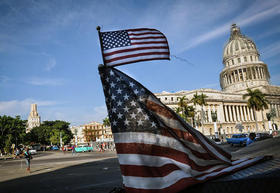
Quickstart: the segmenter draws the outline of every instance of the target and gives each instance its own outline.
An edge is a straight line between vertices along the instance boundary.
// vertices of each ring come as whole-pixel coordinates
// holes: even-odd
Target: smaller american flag
[[[100,35],[102,47],[102,52],[104,59],[105,65],[110,66],[115,66],[132,63],[143,61],[152,60],[170,59],[170,54],[167,40],[163,33],[155,29],[143,28],[133,29],[105,32],[101,32]]]

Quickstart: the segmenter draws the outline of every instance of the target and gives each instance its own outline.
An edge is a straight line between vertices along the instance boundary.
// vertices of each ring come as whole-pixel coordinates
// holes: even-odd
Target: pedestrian
[[[76,154],[75,147],[75,145],[73,145],[71,149],[72,149],[72,156]]]
[[[16,148],[15,155],[15,159],[19,159],[20,157],[20,152],[19,148]]]
[[[64,155],[65,153],[65,148],[63,144],[62,149]]]
[[[29,152],[29,148],[27,147],[26,146],[24,154],[27,167],[27,169],[26,169],[29,174],[30,172],[30,161],[32,158],[31,154]]]
[[[246,146],[247,146],[254,142],[256,137],[256,134],[254,133],[250,133],[248,138],[246,142]]]

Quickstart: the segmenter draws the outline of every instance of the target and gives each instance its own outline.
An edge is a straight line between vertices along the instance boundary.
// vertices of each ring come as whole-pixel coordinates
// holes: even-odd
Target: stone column
[[[235,105],[232,106],[233,110],[233,121],[237,122],[235,121],[237,121],[236,116],[235,106],[236,107]]]
[[[225,117],[225,122],[229,122],[228,115],[227,105],[222,106],[224,107]]]
[[[246,122],[247,120],[248,122],[247,114],[246,113],[245,106],[242,106],[244,117]]]
[[[246,120],[244,118],[242,106],[241,104],[240,109],[241,117],[241,121],[242,121]]]
[[[229,108],[230,121],[233,122],[232,110],[231,105],[228,106]]]
[[[252,121],[251,115],[249,109],[249,107],[248,106],[244,107],[246,108],[246,110],[248,117],[249,121]]]
[[[218,107],[217,111],[217,115],[218,121],[222,122],[221,123],[225,122],[224,113],[223,109],[223,105],[221,103]]]
[[[241,121],[240,117],[240,113],[239,106],[240,105],[236,106],[237,112],[237,120],[240,121]]]
[[[209,104],[208,106],[208,118],[209,122],[212,122],[211,109]]]
[[[254,109],[250,108],[251,118],[252,116],[252,121],[254,121],[255,120],[253,110]]]

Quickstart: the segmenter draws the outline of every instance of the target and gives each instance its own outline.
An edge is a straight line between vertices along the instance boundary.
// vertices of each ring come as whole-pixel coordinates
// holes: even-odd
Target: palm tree
[[[247,93],[243,95],[243,99],[247,99],[245,98],[249,97],[247,103],[248,107],[253,109],[253,111],[255,119],[256,128],[257,132],[259,130],[257,121],[256,112],[257,111],[262,111],[262,121],[264,122],[263,114],[263,110],[268,108],[268,101],[265,97],[263,93],[258,89],[252,90],[249,87],[247,90]]]
[[[178,108],[176,110],[178,114],[179,112],[179,114],[182,118],[186,119],[186,115],[185,112],[188,105],[188,98],[187,100],[186,96],[182,96],[184,97],[179,97],[179,101],[177,105],[178,105]],[[181,116],[180,114],[181,111]]]
[[[191,120],[191,125],[194,126],[194,122],[195,112],[195,108],[192,106],[186,106],[185,110],[185,114],[187,118],[188,116]]]
[[[204,111],[203,109],[204,105],[208,104],[206,103],[206,99],[208,96],[202,93],[201,95],[198,95],[196,91],[196,94],[194,94],[192,99],[191,100],[195,106],[198,105],[202,106],[201,107],[201,121],[202,129],[204,125],[203,126],[204,122]]]
[[[109,127],[110,126],[110,122],[109,117],[107,117],[103,119],[103,124],[105,127]]]

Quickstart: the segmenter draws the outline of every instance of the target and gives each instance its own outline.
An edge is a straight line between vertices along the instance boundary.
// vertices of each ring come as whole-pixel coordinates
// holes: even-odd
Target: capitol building
[[[162,102],[171,108],[176,109],[179,99],[184,96],[190,101],[196,93],[199,95],[203,94],[207,96],[206,101],[207,104],[202,106],[195,105],[195,119],[199,119],[203,111],[203,124],[194,124],[194,127],[204,134],[204,135],[211,136],[215,135],[215,132],[222,136],[229,135],[240,132],[239,128],[241,124],[243,134],[244,133],[253,132],[270,132],[279,129],[280,123],[280,86],[270,85],[270,74],[266,63],[260,60],[260,55],[254,42],[249,38],[241,33],[240,29],[235,23],[231,27],[231,33],[228,41],[224,48],[223,55],[223,63],[224,67],[220,74],[220,82],[221,90],[207,89],[200,89],[189,91],[181,91],[173,93],[165,92],[155,94]],[[253,109],[248,107],[247,102],[248,98],[243,100],[243,95],[247,93],[247,88],[253,90],[258,89],[264,94],[266,99],[269,101],[268,108],[262,111],[256,111],[256,117],[254,114]],[[266,114],[272,111],[271,110],[275,111],[276,116],[271,120],[273,124],[269,124]],[[217,116],[217,120],[215,124],[212,119],[211,113],[215,112]],[[258,128],[257,130],[255,120],[257,120]]]

